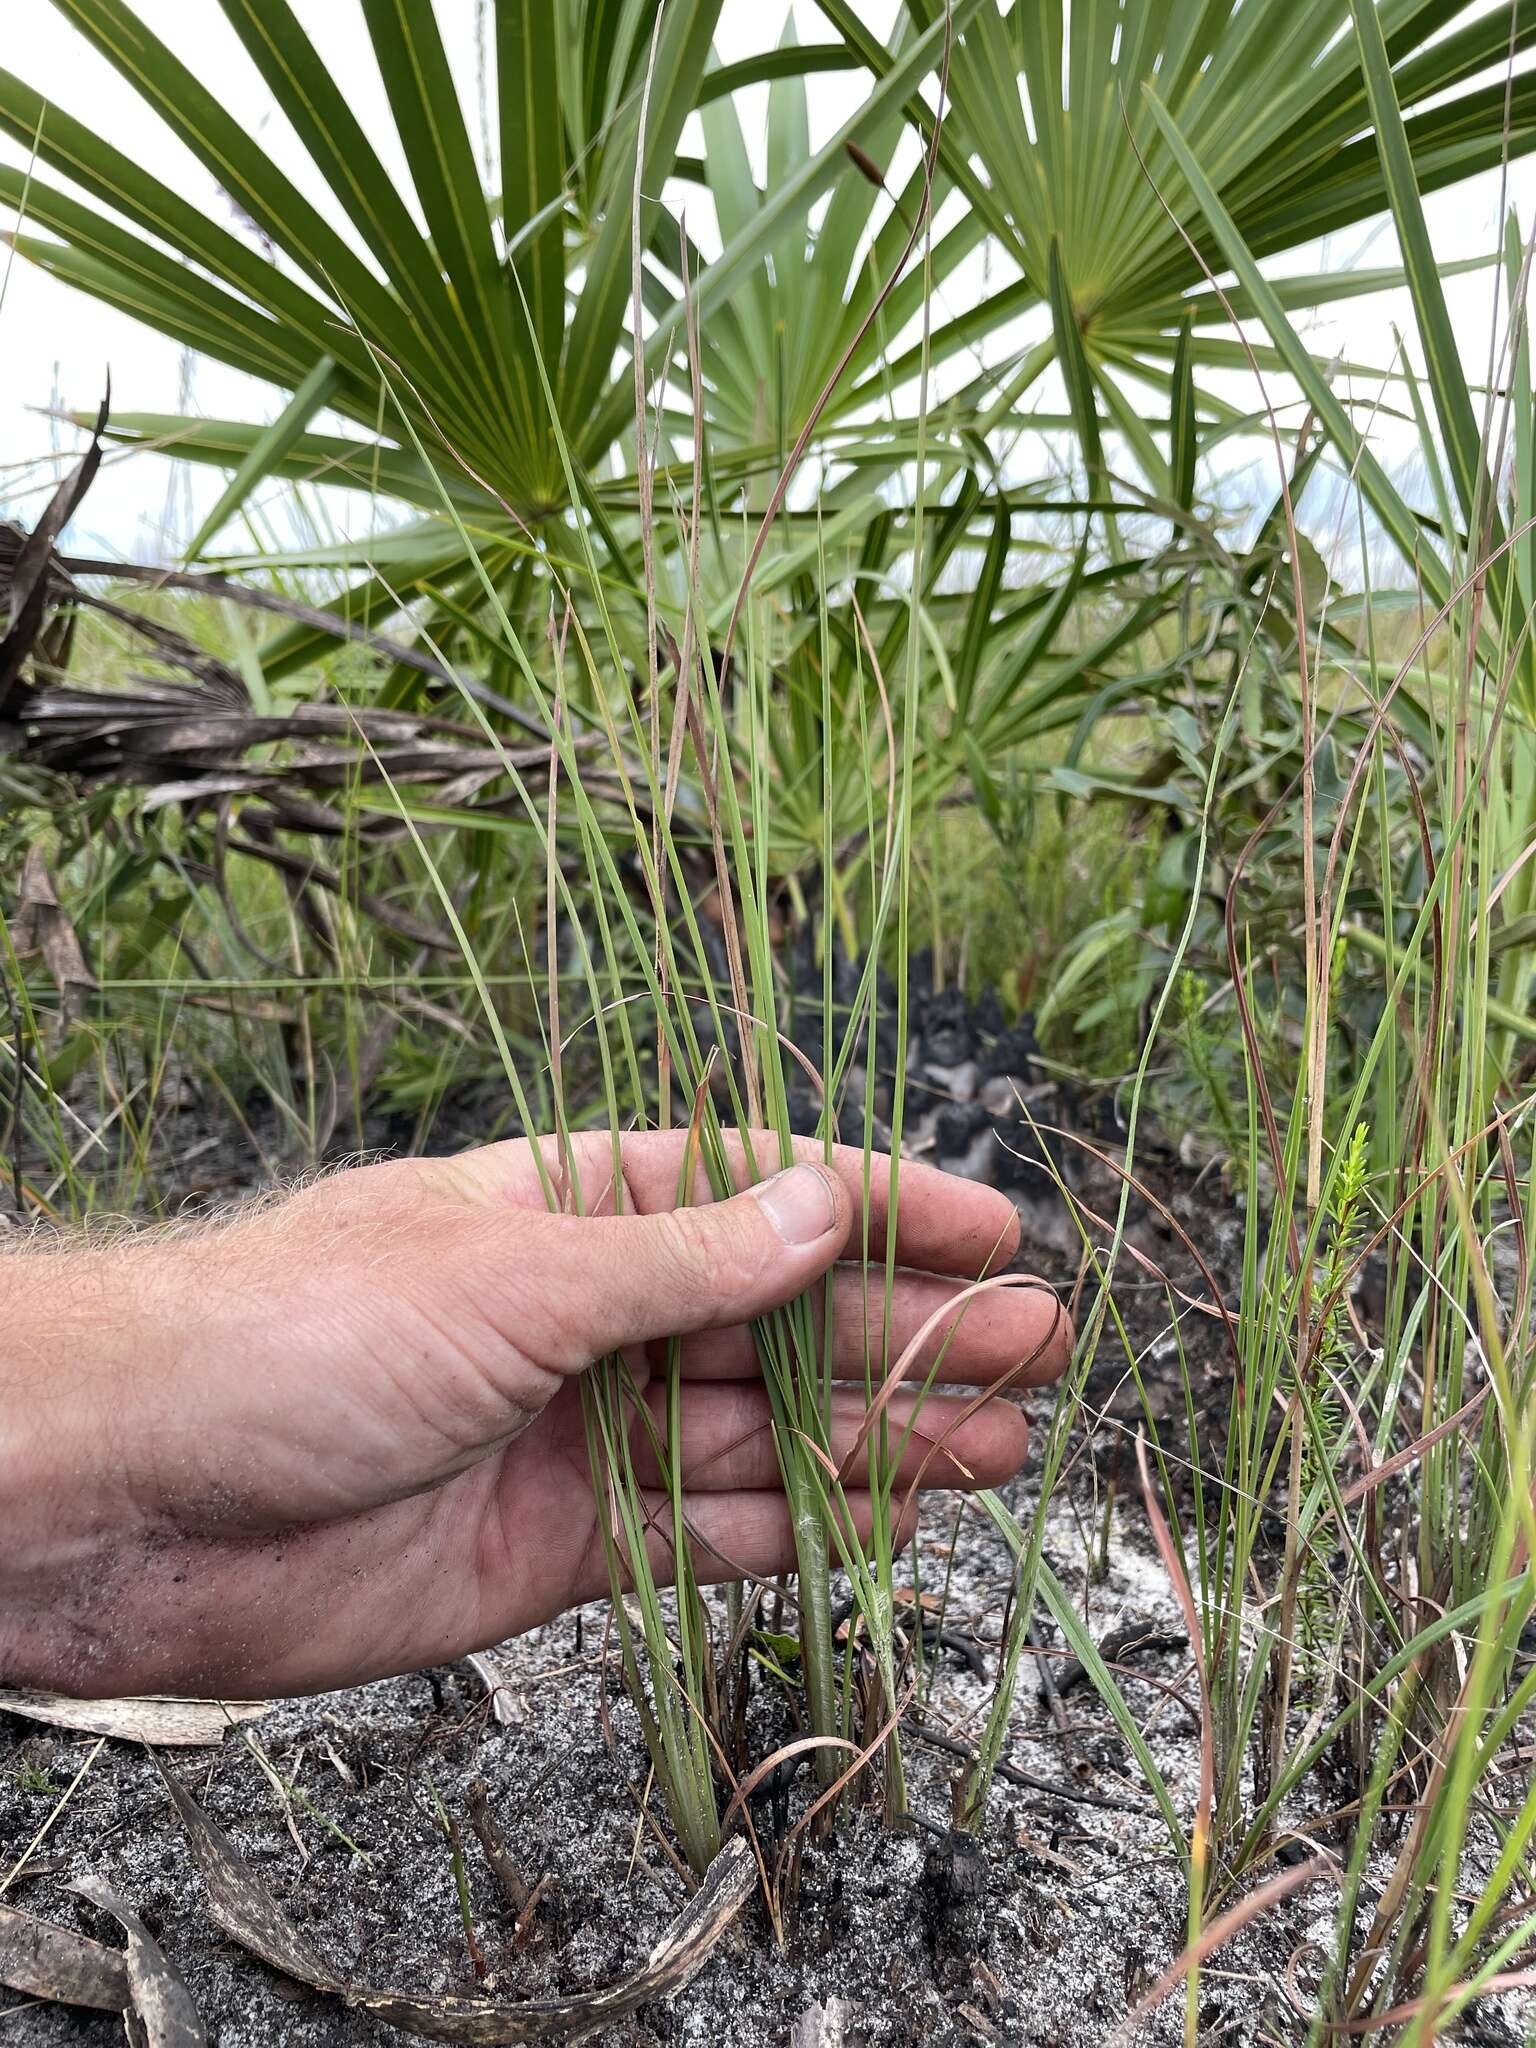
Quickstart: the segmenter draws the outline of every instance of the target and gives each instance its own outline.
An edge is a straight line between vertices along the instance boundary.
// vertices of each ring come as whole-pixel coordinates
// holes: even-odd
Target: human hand
[[[682,1337],[682,1464],[702,1580],[792,1570],[795,1556],[749,1319],[800,1295],[862,1241],[863,1154],[803,1144],[798,1165],[721,1203],[676,1206],[685,1132],[623,1139],[624,1213],[614,1213],[611,1140],[598,1133],[574,1141],[587,1215],[550,1214],[528,1141],[344,1171],[219,1227],[72,1248],[22,1251],[0,1262],[10,1360],[0,1384],[0,1678],[83,1695],[156,1691],[231,1696],[314,1691],[451,1659],[525,1630],[609,1589],[581,1416],[580,1374],[598,1358],[621,1350],[642,1387]],[[969,1281],[1007,1265],[1019,1242],[1016,1215],[1000,1194],[906,1162],[900,1172],[890,1358]],[[975,1295],[924,1342],[912,1374],[968,1385],[1035,1384],[1058,1376],[1068,1357],[1071,1326],[1044,1287]],[[935,1392],[924,1403],[898,1479],[905,1485],[995,1485],[1022,1463],[1027,1427],[1015,1407]],[[850,1265],[832,1272],[836,1372],[862,1384],[867,1329],[878,1361],[884,1283]],[[854,1447],[866,1395],[850,1383],[834,1401],[833,1456]],[[870,1253],[879,1259],[887,1227],[889,1161],[877,1157],[870,1172]],[[856,1459],[847,1494],[861,1535],[870,1515]],[[660,1515],[651,1562],[661,1580],[672,1576]],[[641,1478],[662,1478],[637,1423]],[[899,1433],[915,1397],[902,1395],[887,1410]],[[744,1148],[733,1137],[730,1156],[745,1188]],[[660,1384],[646,1393],[661,1427]]]

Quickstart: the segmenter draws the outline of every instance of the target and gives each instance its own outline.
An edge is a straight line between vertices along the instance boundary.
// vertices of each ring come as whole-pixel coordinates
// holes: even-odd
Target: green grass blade
[[[1478,421],[1446,299],[1441,271],[1432,247],[1416,181],[1411,149],[1394,88],[1382,25],[1374,1],[1350,0],[1377,144],[1427,364],[1429,381],[1463,516],[1476,548],[1485,526],[1489,543],[1496,546],[1503,533],[1489,489]]]
[[[197,559],[214,535],[240,510],[253,491],[272,473],[302,439],[316,413],[328,405],[338,389],[339,373],[335,361],[326,355],[320,359],[276,420],[254,440],[228,485],[185,550],[188,560]]]

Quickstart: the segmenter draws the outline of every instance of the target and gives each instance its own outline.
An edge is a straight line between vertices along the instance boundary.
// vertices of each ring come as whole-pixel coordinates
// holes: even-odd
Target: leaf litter
[[[134,1909],[99,1876],[85,1875],[72,1880],[70,1888],[119,1922],[127,1937],[124,1965],[131,2008],[128,2030],[130,2040],[145,2048],[207,2048],[207,2035],[185,1985]]]
[[[0,1983],[37,1999],[113,2012],[126,2008],[131,1998],[127,1969],[122,1954],[65,1926],[0,1902]]]
[[[270,1703],[247,1701],[226,1702],[153,1696],[85,1701],[42,1690],[0,1688],[0,1712],[94,1735],[143,1742],[154,1747],[205,1748],[220,1742],[228,1731],[242,1723],[259,1719],[270,1711]]]

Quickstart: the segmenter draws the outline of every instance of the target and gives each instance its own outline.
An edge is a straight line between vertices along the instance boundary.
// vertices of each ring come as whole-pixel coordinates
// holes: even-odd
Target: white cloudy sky
[[[118,409],[270,417],[282,400],[239,374],[202,360],[189,367],[179,350],[123,316],[65,289],[21,260],[8,267],[0,255],[0,506],[26,519],[57,449],[76,446],[74,434],[45,417],[48,406],[94,407],[109,367]],[[47,0],[8,0],[4,63],[216,213],[230,210],[211,179]],[[317,193],[317,181],[213,0],[134,0],[141,17],[211,84],[297,181]],[[80,538],[124,553],[153,558],[187,534],[198,503],[206,506],[219,481],[151,457],[136,457],[105,472],[92,493]],[[356,0],[299,0],[298,13],[348,82],[360,115],[379,114],[372,131],[383,154],[390,131],[383,94],[368,57]],[[1490,250],[1497,244],[1500,180],[1491,174],[1430,201],[1436,245],[1448,258]],[[1408,324],[1406,303],[1381,296],[1354,302],[1312,325],[1318,349],[1379,363],[1390,354],[1390,323]],[[778,39],[785,0],[726,0],[719,42],[723,55],[733,59]],[[1452,283],[1453,305],[1470,362],[1486,361],[1492,302],[1491,273]],[[1296,253],[1286,267],[1309,269],[1348,261],[1391,262],[1395,251],[1388,223],[1377,223],[1343,241]],[[476,0],[436,0],[470,109],[476,107]],[[810,80],[814,143],[846,118],[856,78],[834,75]],[[1536,206],[1536,169],[1516,164],[1507,189],[1528,225]],[[794,0],[802,40],[823,40],[828,33],[811,0]],[[898,0],[868,0],[867,18],[883,29]],[[741,104],[748,131],[760,116],[761,95],[747,95]],[[0,143],[13,162],[22,154]]]

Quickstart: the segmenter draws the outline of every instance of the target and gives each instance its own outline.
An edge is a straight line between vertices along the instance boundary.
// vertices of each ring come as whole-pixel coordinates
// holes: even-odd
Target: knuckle
[[[762,1248],[748,1218],[733,1204],[678,1209],[670,1214],[662,1238],[666,1256],[670,1258],[678,1284],[691,1302],[703,1298],[732,1298],[750,1291],[760,1275],[763,1263]]]
[[[1073,1318],[1052,1291],[1047,1294],[1039,1335],[1026,1362],[1030,1378],[1058,1380],[1068,1368],[1076,1343],[1076,1332]]]
[[[749,1487],[760,1482],[758,1454],[764,1420],[761,1405],[750,1382],[744,1382],[731,1389],[723,1405],[726,1440],[724,1448],[711,1463],[712,1482],[722,1489]]]
[[[583,1288],[569,1284],[567,1262],[573,1234],[582,1228],[581,1220],[533,1211],[517,1215],[515,1241],[491,1223],[484,1231],[485,1257],[475,1260],[475,1270],[493,1323],[506,1342],[556,1375],[566,1375],[584,1369],[598,1356],[588,1324],[588,1304]]]

